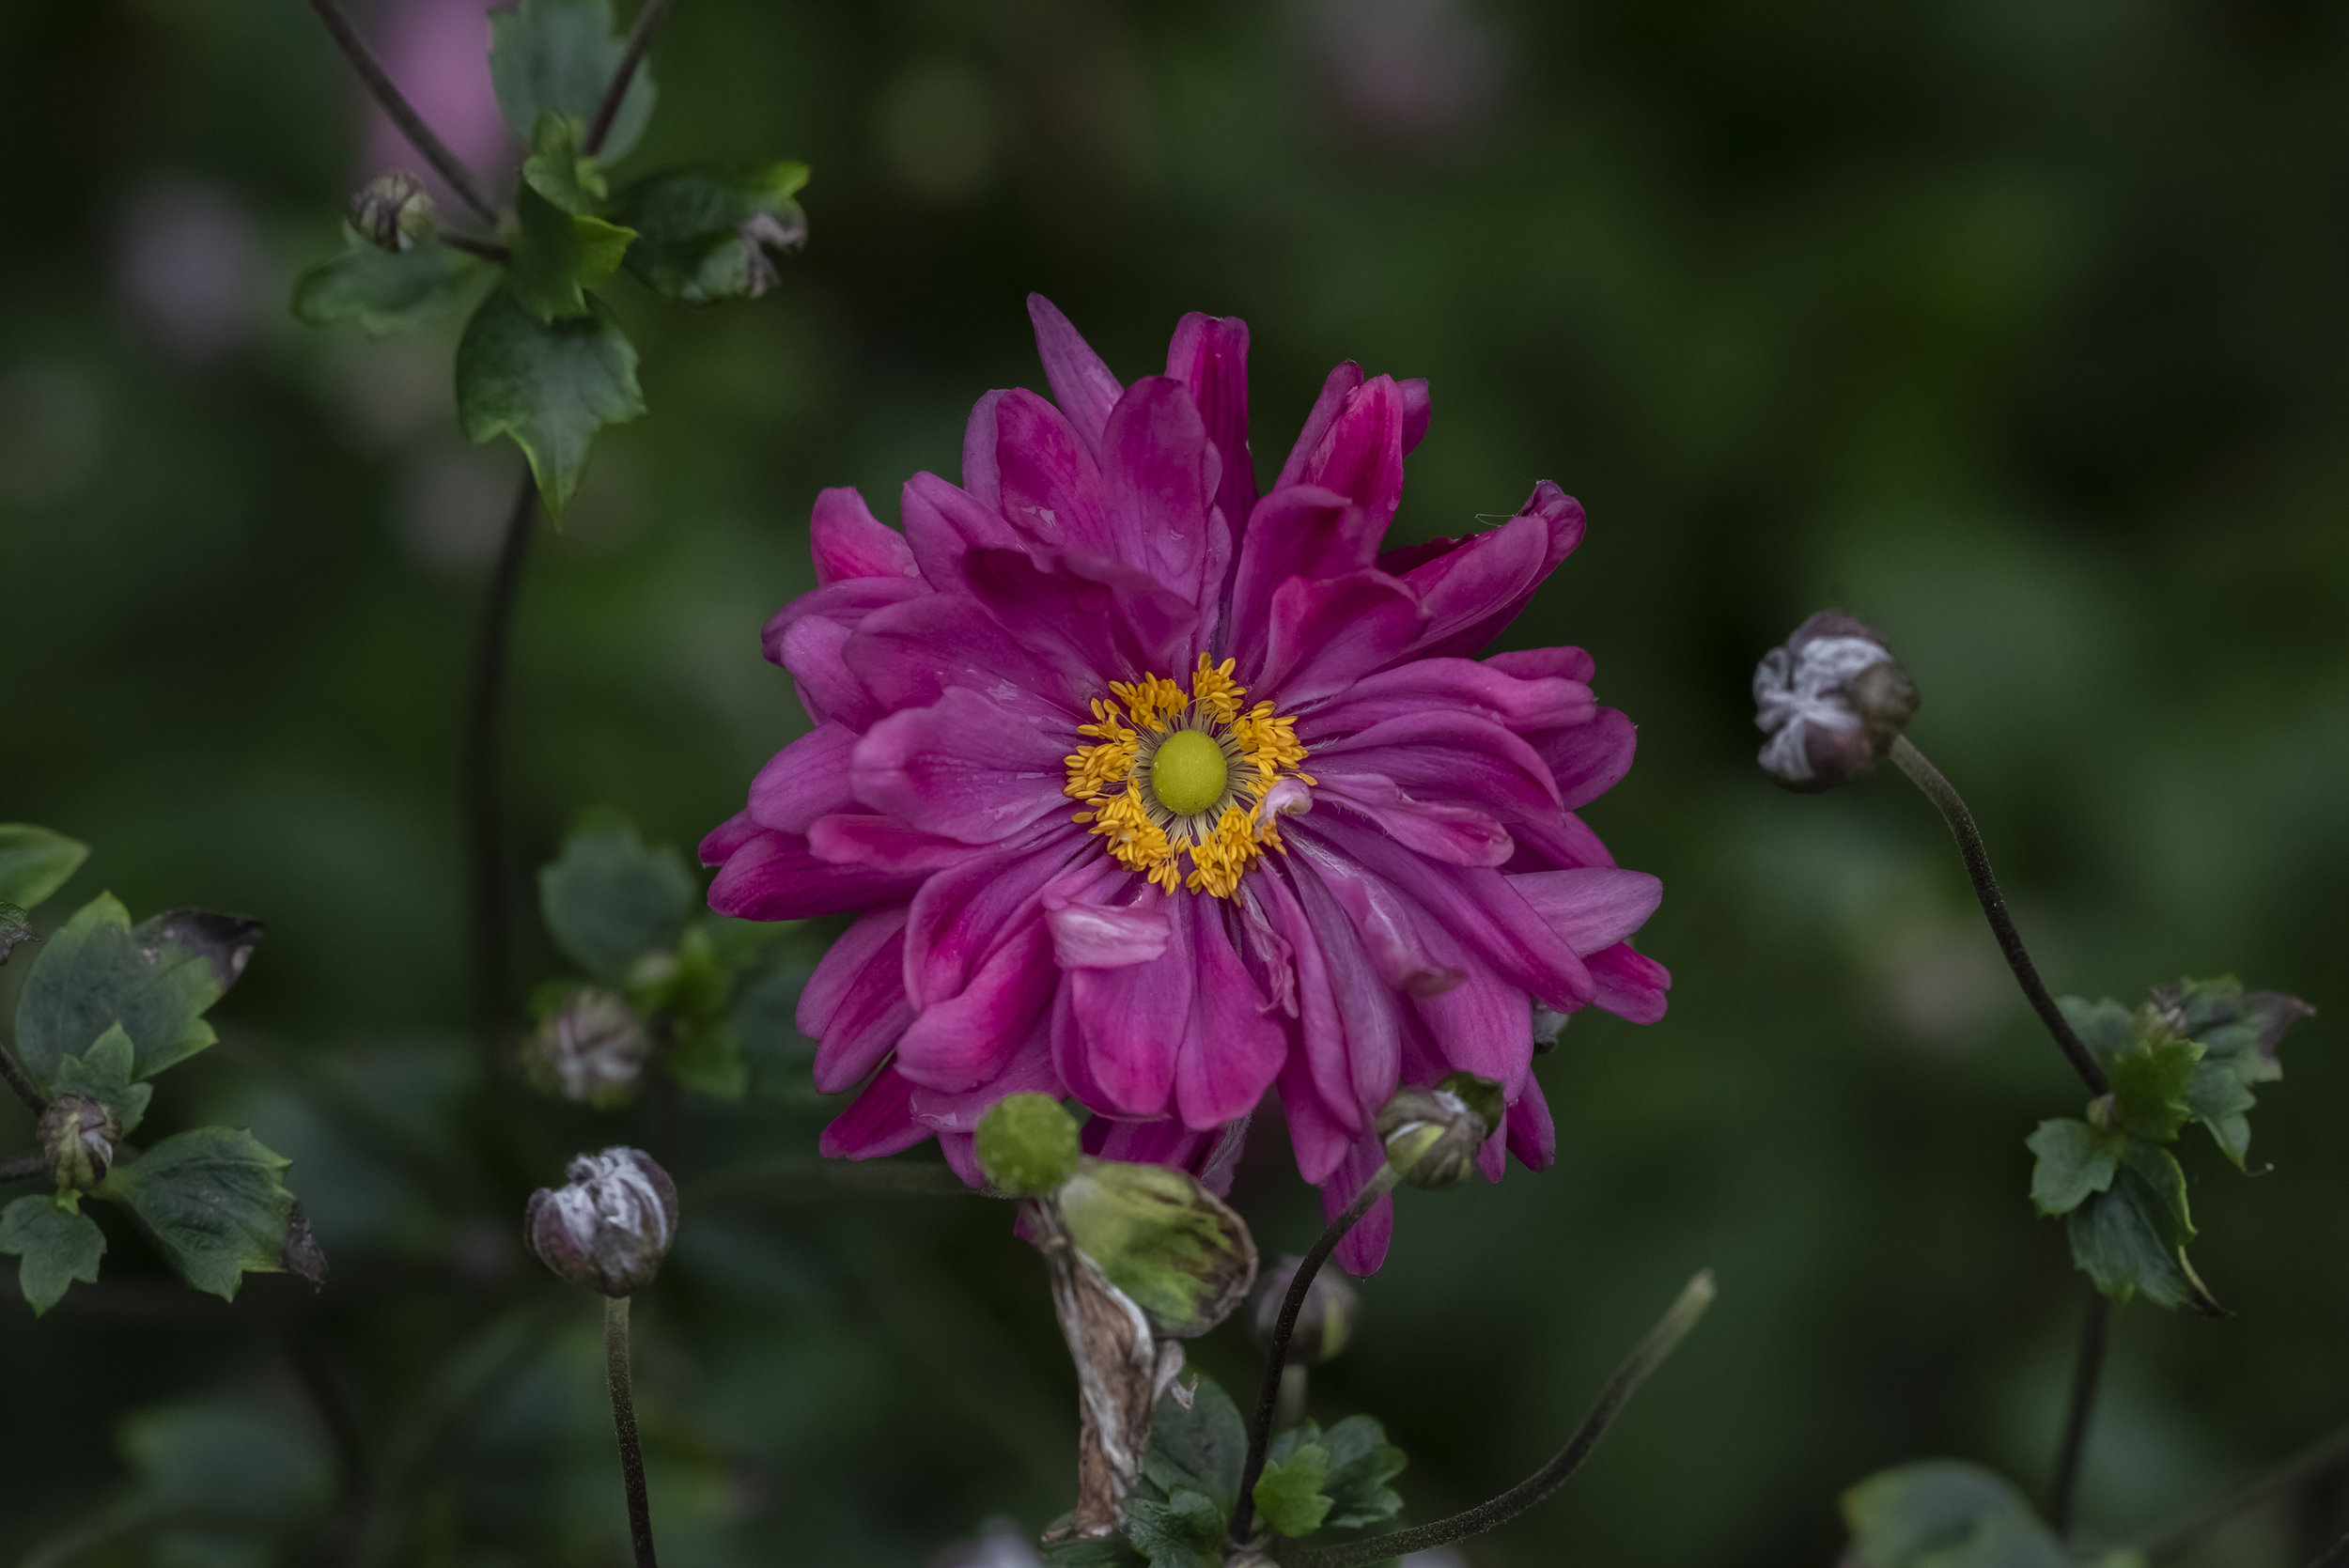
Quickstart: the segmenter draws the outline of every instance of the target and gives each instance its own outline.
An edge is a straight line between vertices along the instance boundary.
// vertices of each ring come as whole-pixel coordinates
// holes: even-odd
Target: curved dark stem
[[[1992,870],[1980,831],[1968,807],[1954,787],[1906,737],[1896,738],[1890,755],[1896,765],[1939,808],[1956,840],[1980,902],[2000,949],[2021,989],[2067,1059],[2095,1095],[2110,1093],[2110,1082],[2101,1066],[2069,1025],[2042,981],[2011,918]]]
[[[48,1171],[46,1157],[39,1152],[0,1159],[0,1183],[30,1179],[46,1175]]]
[[[605,1318],[607,1367],[636,1568],[658,1568],[643,1463],[633,1406],[630,1340],[630,1297],[617,1296],[606,1298]]]
[[[391,80],[334,0],[309,0],[312,7],[366,86],[412,147],[431,164],[455,193],[484,221],[495,226],[500,215],[471,171],[438,136]]]
[[[453,249],[502,265],[510,263],[513,252],[506,245],[490,241],[485,241],[448,231],[443,231],[437,236],[441,242]]]
[[[609,133],[623,101],[643,58],[650,46],[651,38],[672,0],[646,0],[631,26],[621,59],[588,130],[582,150],[590,157],[599,153]]]
[[[2138,1549],[2151,1556],[2164,1552],[2215,1526],[2344,1464],[2349,1464],[2349,1426],[2343,1426],[2311,1443],[2281,1465],[2234,1489],[2212,1504],[2169,1525],[2139,1544]]]
[[[2091,1304],[2083,1325],[2075,1367],[2067,1418],[2047,1508],[2047,1521],[2060,1538],[2070,1538],[2076,1495],[2108,1344],[2110,1315],[2110,1299],[2092,1287]]]
[[[1299,1263],[1283,1300],[1269,1342],[1237,1502],[1230,1526],[1230,1540],[1245,1546],[1253,1529],[1253,1489],[1262,1474],[1278,1407],[1285,1358],[1303,1303],[1317,1274],[1344,1238],[1379,1199],[1395,1186],[1401,1173],[1383,1162],[1345,1211],[1330,1223]]]
[[[37,1118],[47,1109],[48,1099],[39,1089],[8,1049],[0,1047],[0,1077]]]
[[[538,509],[538,494],[533,472],[525,462],[479,624],[472,670],[462,763],[463,806],[472,897],[475,999],[486,1050],[493,1048],[507,1005],[509,955],[500,801],[499,736],[510,627]]]
[[[1555,1457],[1516,1487],[1484,1504],[1428,1525],[1386,1533],[1336,1546],[1278,1557],[1287,1568],[1358,1568],[1437,1547],[1501,1528],[1546,1499],[1574,1474],[1638,1388],[1697,1323],[1713,1299],[1716,1291],[1709,1269],[1696,1274],[1663,1316],[1614,1372],[1581,1425]]]

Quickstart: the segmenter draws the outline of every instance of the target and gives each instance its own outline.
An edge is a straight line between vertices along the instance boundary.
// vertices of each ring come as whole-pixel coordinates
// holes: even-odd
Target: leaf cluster
[[[241,1130],[209,1126],[177,1133],[144,1150],[127,1141],[148,1113],[155,1078],[208,1048],[218,1037],[204,1015],[239,979],[264,933],[258,923],[194,909],[172,910],[133,925],[122,903],[101,892],[46,939],[17,998],[13,1060],[33,1089],[49,1100],[70,1095],[103,1107],[113,1122],[106,1171],[89,1194],[123,1205],[174,1269],[196,1288],[232,1299],[245,1273],[293,1270],[316,1281],[325,1267],[293,1195],[280,1178],[289,1163]],[[107,1245],[103,1232],[80,1204],[85,1194],[59,1169],[54,1193],[20,1197],[0,1210],[0,1251],[20,1257],[19,1288],[39,1314],[57,1303],[72,1281],[95,1282]],[[87,855],[86,846],[42,829],[0,824],[0,898],[28,932],[24,912],[55,893]]]

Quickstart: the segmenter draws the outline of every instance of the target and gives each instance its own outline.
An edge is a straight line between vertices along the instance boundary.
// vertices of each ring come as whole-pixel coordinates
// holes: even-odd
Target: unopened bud
[[[82,1094],[60,1094],[43,1110],[38,1125],[38,1137],[51,1175],[59,1186],[84,1192],[94,1190],[104,1179],[113,1162],[116,1146],[121,1135],[117,1119],[105,1104]]]
[[[637,1091],[651,1050],[651,1039],[641,1018],[616,992],[591,986],[571,991],[523,1045],[523,1065],[532,1083],[546,1094],[605,1110],[628,1102]]]
[[[1360,1311],[1360,1294],[1341,1273],[1326,1268],[1317,1273],[1305,1296],[1294,1327],[1286,1359],[1291,1366],[1314,1367],[1334,1358],[1349,1341]],[[1252,1325],[1252,1333],[1260,1348],[1268,1347],[1283,1303],[1302,1259],[1289,1255],[1266,1273],[1259,1288]]]
[[[1389,1164],[1414,1187],[1432,1190],[1456,1186],[1474,1168],[1479,1152],[1505,1116],[1505,1101],[1501,1084],[1465,1072],[1454,1072],[1431,1089],[1405,1089],[1397,1093],[1377,1117],[1377,1129],[1386,1150]]]
[[[1758,727],[1770,737],[1758,758],[1764,770],[1785,788],[1805,794],[1832,788],[1868,771],[1889,752],[1919,707],[1921,699],[1909,676],[1887,650],[1880,632],[1839,612],[1821,612],[1808,618],[1784,645],[1772,649],[1758,665],[1753,681]]]
[[[975,1131],[974,1154],[992,1188],[1007,1197],[1042,1198],[1059,1190],[1076,1172],[1080,1157],[1079,1128],[1073,1117],[1053,1098],[1038,1092],[1008,1094],[984,1113]]]
[[[539,1259],[563,1279],[611,1296],[625,1296],[653,1282],[671,1243],[679,1216],[677,1189],[669,1175],[646,1154],[622,1145],[573,1159],[564,1187],[534,1192],[526,1212],[525,1241]]]
[[[353,194],[348,212],[349,223],[363,238],[382,250],[399,252],[437,232],[438,219],[436,205],[417,176],[401,169],[381,173]]]
[[[1190,1339],[1212,1329],[1244,1300],[1256,1276],[1258,1253],[1242,1218],[1186,1172],[1163,1166],[1084,1157],[1056,1194],[1060,1215],[1070,1238],[1140,1310],[1159,1336]]]

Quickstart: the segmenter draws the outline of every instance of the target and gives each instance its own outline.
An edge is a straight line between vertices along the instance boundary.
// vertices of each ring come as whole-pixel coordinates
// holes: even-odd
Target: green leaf
[[[2026,1144],[2037,1157],[2031,1182],[2031,1199],[2040,1215],[2053,1217],[2069,1213],[2092,1194],[2108,1189],[2118,1168],[2121,1138],[2075,1119],[2052,1119],[2042,1122]]]
[[[490,74],[502,115],[516,137],[529,141],[544,114],[565,115],[585,123],[593,119],[624,54],[624,40],[616,30],[610,0],[523,0],[517,10],[491,12]],[[657,96],[648,61],[639,65],[600,150],[604,159],[615,162],[634,147],[647,124]]]
[[[1333,1500],[1321,1490],[1330,1467],[1329,1453],[1316,1443],[1292,1443],[1284,1453],[1270,1455],[1252,1492],[1255,1510],[1264,1522],[1279,1534],[1294,1538],[1307,1535],[1320,1528],[1333,1507]]]
[[[1042,1560],[1052,1568],[1129,1568],[1145,1560],[1123,1536],[1112,1535],[1099,1538],[1071,1537],[1046,1541],[1040,1550]],[[1063,1516],[1051,1529],[1065,1528],[1068,1516]]]
[[[5,964],[16,947],[34,939],[33,927],[26,912],[14,903],[0,899],[0,964]]]
[[[732,1029],[723,1022],[680,1026],[664,1057],[669,1073],[686,1087],[725,1100],[742,1100],[750,1084],[750,1069]]]
[[[663,296],[692,304],[761,295],[777,281],[772,256],[796,249],[804,242],[807,221],[793,197],[808,181],[808,166],[794,161],[756,165],[698,165],[654,174],[621,192],[613,216],[639,233],[625,257],[630,272]]]
[[[522,181],[549,202],[569,213],[587,213],[609,194],[598,159],[582,152],[585,128],[581,120],[564,114],[541,114],[531,137],[532,152],[522,166]]]
[[[53,1094],[77,1094],[103,1104],[115,1114],[121,1136],[128,1137],[141,1122],[153,1094],[152,1084],[134,1081],[135,1048],[120,1023],[111,1026],[84,1054],[62,1057],[48,1083]]]
[[[646,411],[636,377],[636,352],[606,307],[591,299],[587,316],[549,323],[534,316],[506,288],[492,291],[472,317],[459,347],[456,363],[458,409],[461,427],[475,443],[509,434],[526,454],[550,512],[559,517],[583,478],[597,433],[604,426],[629,422]]]
[[[585,290],[605,282],[618,268],[634,232],[595,217],[566,211],[526,183],[517,193],[516,203],[519,229],[506,281],[514,298],[541,321],[557,322],[589,314],[589,303]]]
[[[1333,1499],[1333,1510],[1324,1526],[1333,1529],[1360,1529],[1393,1518],[1403,1508],[1403,1498],[1386,1484],[1406,1468],[1408,1461],[1404,1452],[1388,1441],[1380,1422],[1365,1414],[1343,1420],[1315,1438],[1329,1456],[1329,1471],[1321,1489]],[[1311,1435],[1315,1425],[1309,1421],[1297,1430]]]
[[[2071,1213],[2067,1224],[2074,1259],[2101,1292],[2119,1302],[2139,1294],[2169,1309],[2186,1306],[2210,1316],[2223,1312],[2187,1263],[2184,1249],[2196,1234],[2189,1219],[2183,1171],[2167,1150],[2131,1139],[2123,1152],[2120,1169],[2108,1190],[2092,1197]]]
[[[2162,1027],[2145,1030],[2126,1047],[2105,1057],[2120,1125],[2132,1135],[2155,1142],[2171,1142],[2192,1115],[2186,1088],[2203,1053],[2203,1047]]]
[[[1146,1557],[1151,1568],[1221,1568],[1228,1513],[1208,1496],[1187,1486],[1173,1489],[1162,1503],[1139,1495],[1128,1496],[1124,1508],[1128,1539]]]
[[[144,1222],[176,1271],[194,1287],[232,1300],[244,1273],[281,1271],[301,1262],[288,1253],[307,1243],[306,1227],[299,1224],[295,1199],[278,1178],[290,1162],[262,1145],[248,1132],[211,1126],[178,1134],[162,1141],[132,1162],[117,1164],[98,1191],[101,1196],[127,1203]]]
[[[2248,1113],[2257,1103],[2249,1086],[2280,1079],[2279,1047],[2282,1036],[2294,1023],[2314,1012],[2306,1002],[2279,991],[2249,991],[2229,975],[2216,980],[2185,980],[2175,986],[2155,988],[2151,1008],[2170,1028],[2202,1046],[2205,1052],[2186,1088],[2186,1100],[2194,1117],[2204,1124],[2228,1157],[2240,1168],[2247,1163],[2249,1141]]]
[[[89,852],[86,846],[48,830],[26,824],[0,824],[0,900],[28,911],[55,893],[84,862]]]
[[[217,1036],[202,1016],[239,978],[264,932],[259,923],[192,909],[169,911],[132,928],[123,906],[109,894],[100,894],[49,939],[25,982],[17,1011],[18,1053],[25,1067],[45,1084],[66,1056],[83,1052],[117,1023],[126,1031],[136,1053],[132,1078],[146,1079],[209,1047]]]
[[[1211,1379],[1200,1374],[1188,1409],[1170,1393],[1159,1398],[1154,1409],[1150,1451],[1144,1461],[1144,1476],[1168,1495],[1187,1487],[1209,1497],[1227,1514],[1237,1504],[1248,1442],[1247,1430],[1231,1398]]]
[[[306,269],[296,280],[291,301],[293,315],[309,325],[322,327],[354,320],[368,334],[379,336],[415,330],[450,306],[482,268],[478,259],[435,240],[421,241],[404,251],[390,253],[347,232],[345,253]]]
[[[289,1526],[317,1512],[333,1498],[334,1477],[321,1445],[303,1430],[262,1409],[217,1398],[137,1411],[124,1422],[119,1443],[145,1500],[164,1508],[194,1509],[214,1519],[258,1526]]]
[[[2100,1061],[2127,1047],[2137,1036],[2137,1021],[2135,1014],[2109,998],[2092,1003],[2077,997],[2058,998],[2059,1010],[2082,1041]]]
[[[590,973],[614,983],[623,980],[641,960],[678,946],[697,897],[697,886],[682,856],[672,846],[646,846],[630,818],[614,808],[600,808],[581,815],[557,859],[539,871],[540,906],[549,929],[561,952]]]
[[[1868,1478],[1845,1493],[1841,1502],[1850,1538],[1850,1559],[1861,1568],[2065,1568],[2071,1560],[2016,1487],[2003,1478],[1979,1466],[1953,1460],[1928,1460],[1903,1466]]]
[[[1187,1172],[1161,1166],[1087,1158],[1058,1195],[1063,1217],[1074,1242],[1101,1267],[1108,1280],[1135,1302],[1159,1334],[1184,1339],[1206,1332],[1237,1307],[1254,1279],[1257,1259],[1253,1243],[1240,1217]]]
[[[91,1218],[56,1197],[30,1194],[17,1199],[0,1212],[0,1253],[21,1256],[18,1283],[38,1316],[55,1305],[74,1280],[94,1283],[98,1280],[100,1260],[107,1248],[101,1232]]]

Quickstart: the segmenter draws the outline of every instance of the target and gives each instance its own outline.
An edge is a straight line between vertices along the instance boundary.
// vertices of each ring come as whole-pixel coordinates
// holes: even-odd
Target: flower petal
[[[907,541],[925,580],[935,588],[947,591],[960,584],[962,578],[961,557],[972,548],[1028,549],[1029,540],[993,507],[936,475],[926,472],[915,474],[902,489],[901,508]]]
[[[1640,930],[1661,902],[1661,879],[1643,872],[1596,867],[1535,873],[1509,877],[1510,885],[1578,955],[1590,955],[1612,946]]]
[[[1114,559],[1075,553],[1039,556],[1019,551],[981,548],[963,558],[970,593],[1037,660],[1058,672],[1064,690],[1085,699],[1102,694],[1108,681],[1134,678],[1135,672],[1178,669],[1203,617],[1199,607],[1146,574]]]
[[[1304,866],[1295,867],[1294,887],[1324,965],[1343,1026],[1351,1102],[1366,1119],[1391,1099],[1400,1080],[1403,1001],[1384,979],[1329,883]],[[1332,1106],[1343,1106],[1348,1097],[1342,1088],[1323,1095]]]
[[[1393,1195],[1390,1192],[1382,1194],[1340,1243],[1333,1255],[1341,1266],[1359,1278],[1377,1272],[1388,1250],[1393,1230]],[[1354,1142],[1330,1179],[1321,1184],[1322,1204],[1326,1220],[1332,1220],[1348,1206],[1385,1158],[1384,1148],[1373,1131]]]
[[[1422,594],[1431,617],[1427,634],[1416,652],[1425,657],[1475,655],[1517,615],[1541,582],[1582,539],[1585,524],[1581,505],[1549,481],[1541,481],[1518,514],[1499,527],[1463,538],[1438,541],[1381,556],[1380,567],[1398,575]]]
[[[1062,969],[1116,968],[1156,960],[1162,955],[1171,938],[1167,913],[1162,908],[1066,904],[1047,910],[1056,960]]]
[[[868,617],[880,610],[929,595],[927,586],[916,579],[869,579],[847,581],[819,588],[793,601],[768,623],[763,635],[765,656],[792,674],[801,702],[815,722],[837,721],[859,730],[880,711],[860,679],[843,661],[844,645]]]
[[[1245,893],[1287,947],[1294,978],[1297,1047],[1289,1055],[1308,1073],[1315,1098],[1348,1138],[1362,1126],[1362,1110],[1352,1084],[1344,1016],[1332,989],[1330,966],[1323,954],[1321,941],[1286,879],[1268,869],[1242,884]],[[1361,978],[1371,979],[1364,965]]]
[[[1176,1063],[1175,1101],[1184,1123],[1196,1129],[1213,1128],[1247,1114],[1271,1084],[1287,1054],[1285,1033],[1268,1016],[1260,991],[1246,970],[1225,930],[1222,900],[1189,897],[1195,990]]]
[[[980,693],[1037,727],[1054,727],[1089,719],[1090,686],[1079,673],[1050,663],[1030,652],[975,600],[960,593],[936,593],[878,610],[867,615],[840,650],[843,664],[884,712],[935,704],[948,688],[964,687]]]
[[[1499,867],[1508,863],[1516,848],[1508,829],[1488,814],[1472,807],[1414,800],[1392,780],[1376,772],[1349,772],[1326,778],[1315,792],[1315,798],[1351,806],[1363,817],[1404,846],[1424,855],[1455,864]]]
[[[708,908],[720,914],[756,920],[791,920],[866,908],[879,904],[904,900],[922,883],[922,877],[827,862],[812,856],[804,837],[769,831],[743,846],[724,862],[708,890]]]
[[[1247,326],[1239,318],[1216,318],[1190,312],[1178,322],[1168,350],[1166,375],[1184,384],[1198,411],[1221,462],[1221,475],[1214,501],[1231,526],[1237,529],[1248,521],[1256,500],[1255,477],[1248,442]]]
[[[931,1136],[930,1130],[912,1120],[910,1113],[911,1084],[894,1068],[885,1068],[846,1110],[821,1132],[817,1148],[822,1157],[859,1159],[886,1157],[914,1146]]]
[[[1578,809],[1607,792],[1629,771],[1636,750],[1636,728],[1625,713],[1610,708],[1599,708],[1590,722],[1527,736],[1527,740],[1543,758],[1558,786],[1562,801],[1568,810]]]
[[[1403,489],[1405,396],[1392,378],[1381,374],[1345,395],[1329,425],[1300,468],[1295,482],[1320,486],[1347,497],[1383,525],[1391,522],[1398,507]]]
[[[1299,485],[1274,491],[1259,502],[1247,520],[1234,579],[1229,628],[1230,647],[1251,670],[1259,665],[1268,632],[1273,594],[1291,578],[1332,579],[1373,567],[1384,524],[1331,489]]]
[[[1382,774],[1418,800],[1469,805],[1506,820],[1551,818],[1561,810],[1560,797],[1548,769],[1533,747],[1495,722],[1466,712],[1423,711],[1384,721],[1356,735],[1315,747],[1308,766],[1327,787],[1360,774]]]
[[[1064,1091],[1052,1067],[1047,1032],[1040,1028],[1034,1030],[997,1076],[974,1089],[956,1094],[916,1085],[911,1095],[911,1112],[918,1121],[945,1134],[971,1134],[988,1110],[1003,1096],[1019,1093],[1042,1093],[1059,1098]]]
[[[893,817],[862,813],[843,813],[818,817],[810,825],[807,835],[811,853],[822,861],[863,865],[878,871],[925,873],[958,864],[977,851],[971,845],[913,829]]]
[[[1657,1022],[1665,1015],[1671,977],[1667,968],[1623,943],[1591,955],[1587,962],[1595,986],[1595,1004],[1631,1022],[1643,1024]]]
[[[1300,1173],[1307,1182],[1317,1185],[1330,1178],[1361,1133],[1339,1122],[1324,1099],[1315,1088],[1305,1064],[1293,1056],[1282,1070],[1278,1080],[1295,1157]]]
[[[1152,1117],[1164,1111],[1173,1092],[1178,1054],[1186,1034],[1197,979],[1187,914],[1164,908],[1172,898],[1155,891],[1144,898],[1144,907],[1157,907],[1169,917],[1170,939],[1159,958],[1115,969],[1081,969],[1068,972],[1067,983],[1087,1071],[1105,1102],[1096,1108],[1112,1113]]]
[[[1520,677],[1486,661],[1451,658],[1421,659],[1361,677],[1345,691],[1299,717],[1299,736],[1309,741],[1366,728],[1386,720],[1432,709],[1467,712],[1495,721],[1518,734],[1587,722],[1598,711],[1586,683],[1550,676]]]
[[[1018,711],[1007,711],[968,688],[953,687],[930,706],[894,712],[852,742],[853,759],[848,770],[855,800],[920,831],[975,845],[999,842],[1066,808],[1064,743],[1035,730]]]
[[[1361,676],[1399,657],[1420,637],[1425,619],[1414,595],[1395,579],[1371,568],[1329,581],[1288,580],[1272,596],[1262,667],[1251,672],[1243,649],[1237,673],[1252,690],[1260,687],[1285,711],[1314,699],[1341,692]]]
[[[1586,650],[1577,647],[1550,647],[1497,652],[1486,657],[1481,661],[1488,667],[1523,680],[1560,678],[1588,685],[1595,675],[1595,662]]]
[[[875,518],[858,489],[844,487],[822,489],[817,497],[810,526],[810,542],[817,583],[823,585],[849,580],[918,577],[918,568],[905,538]]]
[[[1522,1094],[1509,1108],[1505,1122],[1507,1147],[1529,1170],[1543,1171],[1554,1164],[1556,1145],[1555,1126],[1539,1080],[1529,1075]]]
[[[1001,1074],[1023,1042],[1036,1032],[1061,977],[1052,960],[1050,934],[1041,918],[1031,918],[993,950],[957,994],[922,1008],[906,1030],[898,1047],[897,1070],[922,1087],[954,1094],[973,1089]]]
[[[745,811],[737,814],[705,836],[698,847],[698,859],[704,866],[721,865],[766,831]]]
[[[1020,925],[1058,877],[1068,873],[1070,885],[1060,890],[1072,898],[1085,887],[1120,869],[1085,838],[1073,831],[1050,831],[1030,840],[974,854],[958,864],[932,874],[912,898],[906,953],[906,988],[917,1009],[925,1009],[958,993],[1007,933]]]
[[[1524,988],[1510,984],[1465,954],[1448,954],[1464,972],[1464,982],[1439,995],[1415,1000],[1414,1006],[1447,1066],[1499,1081],[1511,1098],[1520,1094],[1530,1074],[1532,1050],[1532,1001]]]
[[[808,979],[796,1011],[799,1032],[819,1042],[812,1078],[819,1093],[843,1093],[867,1076],[888,1053],[914,1016],[903,987],[902,953],[907,908],[897,905],[863,914],[829,949]]]
[[[1201,570],[1208,539],[1209,512],[1220,479],[1220,460],[1199,412],[1183,383],[1167,377],[1150,377],[1129,386],[1109,415],[1102,441],[1102,483],[1108,493],[1112,555],[1197,604],[1205,595]]]
[[[1348,360],[1330,371],[1272,489],[1276,490],[1303,482],[1302,476],[1309,460],[1314,457],[1346,400],[1362,384],[1363,378],[1359,365]]]
[[[848,757],[858,740],[855,734],[840,724],[827,722],[792,741],[766,764],[751,784],[749,811],[763,827],[804,835],[816,817],[853,807],[856,801],[848,786]]]
[[[973,407],[966,425],[962,455],[961,489],[981,506],[991,511],[1001,511],[1001,487],[997,462],[998,427],[997,410],[1005,393],[1000,389],[985,393]]]
[[[997,432],[996,465],[1000,487],[999,511],[1025,540],[1049,551],[1077,549],[1099,554],[1115,551],[1114,534],[1104,503],[1104,478],[1096,461],[1094,445],[1082,442],[1063,413],[1033,392],[1015,390],[1002,394],[996,409]]]
[[[1122,391],[1121,385],[1065,316],[1042,295],[1032,293],[1027,302],[1040,357],[1054,398],[1080,438],[1097,455],[1106,420]]]

